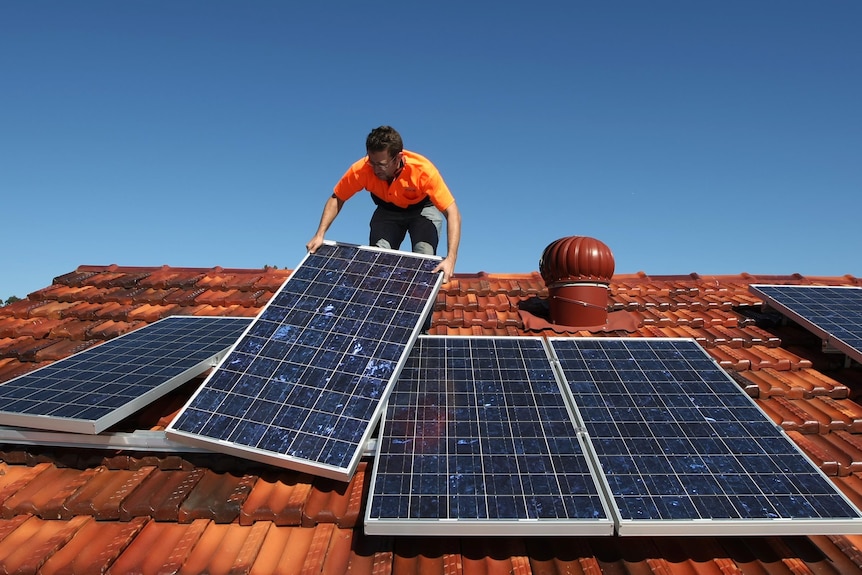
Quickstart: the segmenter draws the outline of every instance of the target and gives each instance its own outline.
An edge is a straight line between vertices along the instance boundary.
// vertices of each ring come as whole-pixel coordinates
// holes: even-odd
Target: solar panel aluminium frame
[[[566,381],[579,426],[584,430],[603,488],[614,515],[618,535],[652,536],[659,535],[691,536],[794,535],[862,533],[862,514],[856,506],[786,434],[780,426],[776,425],[695,340],[687,338],[578,338],[550,337],[549,341],[552,358]],[[599,407],[595,401],[588,401],[574,389],[558,356],[557,342],[565,345],[582,344],[589,341],[599,342],[603,345],[616,341],[635,345],[652,342],[672,343],[681,342],[703,356],[698,365],[709,365],[714,371],[709,375],[737,392],[731,403],[749,407],[760,415],[762,428],[769,428],[775,436],[763,440],[779,437],[788,451],[796,456],[792,462],[781,461],[781,465],[799,465],[799,470],[818,483],[817,488],[827,489],[830,502],[836,502],[854,517],[800,518],[791,517],[746,519],[742,518],[624,519],[616,499],[617,493],[609,486],[614,474],[609,472],[595,446],[596,436],[590,434],[589,425],[581,410],[594,405],[602,409],[612,409],[608,403]],[[620,435],[619,439],[634,443],[638,437]],[[701,442],[710,438],[697,435],[686,435],[684,439],[695,437]],[[627,419],[623,411],[613,423]],[[680,492],[680,499],[696,493]],[[774,497],[780,496],[787,497],[788,493],[774,493]],[[605,401],[605,394],[601,392],[599,399]],[[609,369],[598,365],[592,369]],[[653,421],[654,426],[661,425],[661,421]],[[781,478],[777,476],[777,484],[781,486]],[[800,494],[807,495],[802,489],[797,489]],[[625,475],[632,473],[626,469]]]
[[[166,436],[171,440],[268,464],[341,481],[348,481],[354,473],[374,430],[383,406],[406,360],[409,351],[422,328],[423,321],[431,312],[442,281],[442,273],[431,274],[429,270],[441,261],[442,257],[331,241],[327,241],[313,254],[307,254],[246,330],[235,347],[206,379],[166,429]],[[226,389],[225,394],[233,397],[242,395],[254,402],[260,402],[265,394],[269,403],[276,403],[271,428],[279,427],[275,432],[263,431],[263,438],[247,438],[241,430],[225,431],[211,429],[221,424],[215,420],[225,417],[217,411],[222,404],[193,413],[198,406],[209,400],[207,394],[212,392],[211,386],[227,387],[228,383],[217,381],[236,364],[241,364],[249,359],[240,355],[254,356],[251,364],[243,368],[249,372],[253,370],[257,359],[268,360],[276,357],[245,352],[258,345],[252,341],[257,327],[264,329],[266,323],[280,325],[269,340],[260,342],[267,345],[286,331],[291,331],[283,338],[290,341],[289,346],[301,346],[306,342],[301,337],[306,324],[293,325],[294,318],[305,314],[308,323],[308,313],[301,307],[310,305],[320,307],[318,311],[309,312],[319,321],[323,315],[334,315],[336,324],[340,321],[350,323],[346,318],[350,312],[334,309],[332,314],[323,310],[328,307],[322,299],[315,299],[315,283],[305,278],[306,268],[315,269],[308,261],[326,257],[327,252],[337,252],[341,250],[364,254],[378,254],[382,258],[396,257],[414,260],[417,266],[425,266],[429,282],[420,286],[418,282],[412,287],[428,289],[427,298],[419,310],[398,310],[396,305],[390,308],[367,306],[372,309],[388,309],[403,322],[407,316],[416,316],[415,322],[402,326],[395,325],[395,319],[387,328],[402,335],[406,331],[410,334],[404,342],[376,341],[390,347],[389,352],[394,352],[400,346],[398,358],[370,358],[366,370],[376,368],[372,363],[380,364],[381,376],[391,369],[382,389],[375,389],[373,400],[363,395],[362,400],[373,406],[373,411],[363,418],[354,418],[358,426],[349,442],[344,441],[336,435],[336,428],[351,417],[334,414],[335,409],[346,409],[339,405],[331,411],[317,411],[316,406],[322,401],[327,402],[340,391],[328,386],[331,378],[335,387],[338,377],[356,377],[349,372],[323,368],[329,375],[322,386],[318,385],[320,378],[311,380],[311,375],[319,366],[286,357],[276,359],[277,367],[267,372],[258,361],[261,370],[257,377],[264,382],[251,384],[255,389],[240,394]],[[349,443],[346,455],[338,455],[343,462],[333,463],[319,460],[334,453],[336,448],[330,446],[328,454],[312,453],[307,456],[302,451],[312,451],[318,447],[313,445],[304,450],[301,441],[294,443],[299,434],[329,445]],[[301,417],[329,417],[326,428],[319,426],[312,430],[301,428],[302,422],[293,429],[288,429],[281,424],[288,419],[284,414],[289,410],[304,410],[310,413]],[[275,395],[277,386],[316,393],[318,399],[310,398],[303,404],[291,403],[278,391],[279,400],[270,401],[268,395]],[[323,284],[324,287],[347,290],[347,295],[340,296],[336,308],[342,306],[347,309],[355,293],[354,286]],[[333,354],[345,359],[350,351],[342,345],[353,345],[344,341],[331,348]],[[249,427],[270,425],[265,422],[249,421],[242,417],[233,419]],[[286,377],[280,371],[286,362],[300,367]],[[323,331],[324,336],[354,336],[358,333],[345,334],[332,331]],[[330,348],[324,349],[324,343],[314,344],[315,352],[330,353]],[[397,286],[399,277],[383,278],[383,283],[390,280]],[[261,444],[267,442],[274,444],[279,441],[278,450]],[[236,386],[246,383],[240,373]],[[400,303],[408,301],[412,296],[405,293]],[[234,435],[236,439],[218,437],[228,433]],[[203,432],[191,431],[187,427],[195,427]],[[358,398],[360,394],[353,394],[347,400]],[[189,422],[192,417],[199,417],[198,422]],[[359,377],[369,377],[364,371]],[[199,422],[209,417],[202,426]],[[282,307],[282,298],[288,302]],[[313,409],[309,404],[318,402]],[[258,445],[248,445],[256,440]]]
[[[805,328],[821,339],[826,347],[830,347],[841,352],[858,362],[862,364],[862,349],[845,340],[841,334],[835,332],[818,322],[818,318],[807,317],[802,310],[794,309],[792,304],[768,293],[763,288],[776,288],[780,291],[789,288],[796,290],[821,290],[825,291],[840,290],[847,290],[858,295],[862,303],[862,288],[854,286],[791,285],[787,284],[749,284],[749,291],[763,298],[766,305],[773,308]],[[859,316],[857,323],[862,327],[862,316]],[[854,336],[862,340],[862,331]]]
[[[596,465],[576,424],[559,371],[553,366],[546,338],[527,336],[419,336],[408,360],[410,380],[399,380],[386,403],[379,434],[364,521],[366,533],[373,535],[444,536],[612,536],[615,526],[607,500],[600,487]],[[424,344],[438,344],[447,342],[496,343],[518,342],[523,365],[501,367],[499,380],[489,379],[493,366],[482,366],[480,357],[468,368],[452,364],[463,358],[429,358]],[[409,426],[412,415],[428,415],[416,421],[418,437],[410,437],[406,428],[389,436],[389,430]],[[435,381],[426,378],[433,362],[444,363],[443,377]],[[459,507],[472,508],[474,502],[481,517],[459,516]],[[413,471],[427,465],[438,466],[439,472],[427,474]],[[539,360],[535,354],[540,351],[544,374],[527,364]],[[400,511],[388,515],[383,507],[392,502]],[[404,406],[401,398],[415,399],[415,407]],[[486,425],[494,437],[483,437],[480,430]],[[526,350],[521,345],[535,343],[539,347]],[[462,468],[462,460],[480,468]],[[380,469],[392,463],[395,472]],[[549,474],[552,470],[556,481],[545,481]],[[522,394],[523,403],[509,401]],[[514,374],[512,380],[502,375],[510,370]],[[439,510],[447,517],[436,517]],[[475,408],[475,420],[469,417]]]
[[[0,384],[0,425],[91,435],[98,434],[183,384],[216,365],[226,354],[244,328],[251,324],[251,317],[189,316],[178,315],[164,318]],[[161,374],[129,371],[134,361],[158,351],[144,348],[125,350],[129,344],[147,345],[147,337],[172,324],[191,322],[219,324],[225,326],[236,324],[236,338],[232,334],[224,334],[220,341],[180,357],[155,356],[147,363],[135,366],[137,371],[145,369],[156,370]],[[68,408],[71,401],[106,397],[108,387],[115,388],[114,394],[119,394],[119,387],[128,390],[138,386],[142,392],[133,399],[124,401],[105,398],[105,402],[118,404],[104,407],[82,404],[77,417],[28,413],[24,410],[10,411],[5,407],[20,404],[35,403],[40,396],[43,402],[54,400],[68,402],[61,411],[72,412]],[[67,385],[47,389],[32,385],[49,381],[52,376],[65,378],[59,382]],[[168,340],[172,346],[180,344],[193,345],[201,343],[199,338],[185,342],[176,339]],[[158,380],[157,383],[146,382],[148,378]],[[26,436],[29,432],[23,428],[20,433]],[[108,360],[113,360],[111,368],[107,367]],[[186,367],[176,367],[182,361]],[[68,394],[70,399],[63,399],[63,394]],[[172,366],[168,359],[172,359],[176,362]]]

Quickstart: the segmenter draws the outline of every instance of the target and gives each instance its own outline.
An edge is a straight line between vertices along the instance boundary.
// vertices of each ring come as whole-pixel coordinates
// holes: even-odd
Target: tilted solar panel
[[[432,307],[442,276],[432,272],[441,258],[375,248],[327,243],[314,254],[308,254],[242,337],[238,344],[201,386],[165,431],[169,438],[280,466],[346,481],[352,476],[367,440],[410,347]]]
[[[762,297],[767,305],[774,308],[821,338],[827,345],[862,363],[862,288],[849,286],[781,285],[761,285],[751,284],[748,289],[753,293]]]
[[[384,535],[607,535],[613,532],[613,523],[593,475],[541,338],[462,338],[425,336],[418,338],[389,400],[381,431],[365,521],[366,533]]]
[[[215,365],[251,323],[251,318],[172,316],[83,351],[0,385],[0,424],[48,430],[95,434],[100,432]]]
[[[576,413],[589,437],[590,448],[595,453],[618,518],[620,535],[689,535],[836,534],[861,532],[860,512],[735,383],[693,340],[661,339],[611,339],[551,338],[550,343],[577,406]]]

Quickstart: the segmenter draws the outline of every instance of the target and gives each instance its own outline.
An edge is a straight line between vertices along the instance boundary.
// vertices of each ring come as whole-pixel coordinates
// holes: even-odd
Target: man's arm
[[[461,216],[458,207],[454,201],[444,212],[447,222],[447,255],[432,272],[443,271],[443,282],[446,283],[453,276],[460,241],[461,229]]]
[[[313,253],[323,244],[325,234],[344,205],[344,200],[339,199],[335,194],[332,194],[325,204],[318,229],[313,238],[307,243],[306,247],[308,252]]]

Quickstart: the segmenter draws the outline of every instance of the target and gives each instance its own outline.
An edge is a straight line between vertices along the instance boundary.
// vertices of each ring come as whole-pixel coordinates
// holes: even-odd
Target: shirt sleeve
[[[426,185],[426,192],[433,203],[440,211],[444,211],[455,202],[454,198],[448,187],[436,167],[427,174],[428,179]]]
[[[335,186],[333,192],[336,197],[344,201],[349,199],[358,192],[365,188],[365,184],[364,177],[362,173],[362,169],[365,164],[365,157],[352,164]]]

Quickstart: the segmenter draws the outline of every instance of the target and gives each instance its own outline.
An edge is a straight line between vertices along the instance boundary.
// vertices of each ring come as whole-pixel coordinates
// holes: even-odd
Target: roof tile
[[[49,302],[45,302],[41,305],[32,309],[30,312],[30,317],[43,317],[51,319],[62,319],[68,317],[72,309],[77,305],[80,305],[76,302],[67,302],[51,301]]]
[[[73,537],[60,549],[47,558],[39,571],[39,575],[88,575],[107,572],[110,566],[140,531],[149,519],[137,518],[127,522],[98,522],[91,518],[81,518],[82,524]]]
[[[17,344],[15,348],[15,354],[21,362],[36,362],[39,358],[47,355],[51,355],[50,349],[57,343],[57,340],[47,339],[41,339],[37,340],[32,340]]]
[[[74,536],[81,527],[89,518],[83,517],[73,519],[69,521],[48,521],[35,517],[31,517],[0,542],[0,563],[6,573],[36,573],[48,557],[52,555]]]
[[[109,573],[118,575],[133,573],[149,574],[166,573],[178,573],[210,522],[204,519],[198,519],[188,524],[147,521],[139,533],[121,553],[110,567]]]
[[[130,321],[151,323],[172,315],[176,315],[179,307],[175,305],[154,305],[144,304],[128,311],[128,318]]]
[[[239,475],[231,473],[218,473],[208,469],[199,480],[180,506],[178,520],[185,523],[200,518],[212,519],[218,523],[228,523],[238,519],[242,504],[258,477],[251,475]]]
[[[254,565],[250,573],[255,575],[273,574],[271,575],[302,573],[307,565],[307,571],[325,573],[321,567],[321,563],[310,563],[309,558],[309,551],[315,538],[319,536],[320,532],[332,533],[332,525],[324,524],[312,529],[288,526],[282,527],[271,526],[267,532]]]
[[[107,340],[144,326],[144,322],[128,322],[107,320],[94,326],[88,330],[87,335],[95,339],[102,339]]]
[[[190,493],[205,474],[205,470],[201,467],[190,471],[162,471],[148,474],[133,492],[119,505],[120,520],[127,521],[134,517],[151,517],[158,521],[178,521],[180,507]]]
[[[219,524],[210,522],[180,566],[179,572],[191,573],[249,573],[262,545],[270,524],[262,522],[249,527],[233,524]]]
[[[120,508],[125,498],[147,478],[156,469],[152,467],[145,467],[135,471],[111,470],[102,467],[97,474],[64,502],[61,512],[61,517],[67,518],[77,515],[91,515],[100,520],[120,519]]]
[[[243,504],[240,514],[239,520],[242,525],[250,525],[257,521],[270,521],[278,526],[300,525],[303,517],[303,507],[308,499],[312,489],[313,476],[301,473],[289,472],[269,472],[261,475],[254,485],[248,497]]]
[[[76,271],[70,272],[54,278],[54,283],[69,286],[79,286],[88,279],[96,275],[99,273],[94,271],[86,272],[81,272],[77,270]]]

